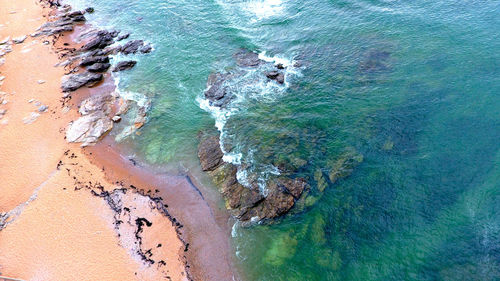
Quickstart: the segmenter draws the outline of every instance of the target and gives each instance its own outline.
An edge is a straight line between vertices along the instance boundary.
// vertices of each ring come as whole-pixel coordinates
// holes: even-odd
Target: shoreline
[[[70,280],[76,276],[84,276],[89,279],[116,279],[125,280],[170,278],[167,280],[238,280],[232,266],[228,229],[223,226],[228,217],[212,211],[215,203],[206,201],[198,188],[187,177],[158,174],[136,166],[121,156],[119,150],[109,137],[92,146],[82,148],[77,144],[67,143],[64,137],[68,122],[78,119],[77,108],[82,100],[99,92],[110,92],[109,77],[92,89],[83,88],[72,93],[69,112],[61,104],[60,82],[65,69],[53,66],[61,61],[54,49],[78,47],[71,40],[83,27],[76,27],[74,33],[66,33],[52,45],[44,42],[53,36],[31,38],[29,35],[45,22],[51,8],[41,8],[40,3],[22,0],[0,9],[0,17],[8,19],[0,27],[0,41],[8,35],[12,38],[22,34],[28,35],[24,42],[12,45],[12,51],[4,56],[5,62],[0,68],[0,76],[6,77],[0,88],[7,103],[0,107],[6,110],[0,120],[0,145],[5,148],[0,153],[3,168],[0,175],[5,180],[0,201],[0,213],[6,214],[0,232],[0,276],[28,279]],[[32,99],[49,109],[43,112],[34,110]],[[121,217],[130,208],[128,217],[136,220],[124,224]]]

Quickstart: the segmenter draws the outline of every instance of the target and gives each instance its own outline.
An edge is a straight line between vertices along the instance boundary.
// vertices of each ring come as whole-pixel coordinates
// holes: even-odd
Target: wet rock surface
[[[213,106],[223,108],[227,106],[235,97],[234,93],[231,93],[227,84],[230,80],[239,77],[245,73],[244,71],[235,70],[228,72],[217,72],[210,75],[207,80],[207,89],[204,93],[205,98],[208,100],[210,105]],[[257,53],[249,51],[245,49],[240,49],[233,55],[237,66],[241,68],[242,70],[255,69],[261,66],[265,66],[265,68],[271,68],[271,71],[263,71],[262,74],[270,80],[274,81],[279,84],[284,84],[285,80],[285,75],[284,70],[287,68],[282,64],[278,64],[274,65],[271,63],[260,59]]]
[[[113,69],[113,72],[117,72],[127,70],[133,68],[136,64],[138,62],[130,60],[128,61],[122,61],[118,63],[117,64]]]
[[[202,134],[198,150],[198,154],[203,170],[209,172],[215,182],[219,188],[226,202],[226,207],[230,210],[231,214],[243,222],[258,221],[280,217],[290,211],[297,201],[309,187],[308,183],[303,178],[297,178],[279,177],[270,181],[267,186],[267,194],[263,195],[256,183],[250,183],[250,186],[244,186],[238,182],[237,177],[238,167],[230,163],[226,163],[222,160],[223,154],[220,148],[219,140],[219,136],[203,136]]]

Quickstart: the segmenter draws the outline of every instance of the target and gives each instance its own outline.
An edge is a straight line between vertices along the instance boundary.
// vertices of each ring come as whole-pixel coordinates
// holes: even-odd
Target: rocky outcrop
[[[256,67],[262,64],[267,63],[259,58],[257,53],[248,51],[249,50],[244,49],[240,49],[239,51],[234,54],[234,57],[238,66],[247,67]]]
[[[111,130],[113,126],[113,122],[110,116],[111,111],[111,107],[115,99],[112,95],[99,95],[97,96],[93,96],[83,101],[80,106],[79,113],[83,116],[71,123],[66,132],[66,140],[69,142],[75,142],[82,143],[82,147],[96,142],[104,135]]]
[[[224,83],[231,74],[214,73],[209,76],[207,83],[207,89],[204,94],[206,99],[210,102],[210,105],[219,107],[223,107],[231,101],[233,97],[232,95],[228,94],[228,90]]]
[[[126,55],[130,54],[134,54],[138,52],[144,53],[148,53],[151,52],[152,48],[150,45],[146,45],[143,40],[134,40],[128,42],[124,45],[119,48],[118,51]]]
[[[69,6],[65,6],[60,10],[60,14],[57,16],[57,20],[45,23],[40,28],[39,27],[35,33],[31,34],[32,37],[38,37],[36,36],[46,35],[46,36],[58,34],[65,32],[72,31],[74,30],[74,25],[80,24],[86,20],[82,11],[70,11],[71,8]]]
[[[283,84],[285,79],[284,74],[283,72],[276,71],[266,72],[266,77],[277,82],[281,84]]]
[[[266,195],[263,195],[256,183],[250,183],[250,186],[244,186],[237,181],[237,176],[238,167],[230,163],[226,163],[222,160],[223,154],[220,148],[219,137],[215,136],[201,136],[200,143],[198,149],[198,154],[203,170],[209,172],[215,182],[219,188],[226,202],[226,207],[230,210],[231,214],[243,222],[259,221],[267,219],[271,219],[279,217],[291,210],[295,203],[309,187],[306,181],[301,178],[294,178],[280,177],[273,179],[268,183]]]
[[[83,72],[84,73],[72,74],[63,76],[62,81],[62,85],[61,87],[63,92],[69,92],[74,91],[84,86],[89,86],[89,87],[93,86],[99,82],[103,79],[103,75],[99,73]]]
[[[257,53],[251,52],[245,49],[241,49],[233,55],[237,66],[239,66],[241,71],[237,70],[233,70],[229,72],[217,72],[210,75],[207,80],[207,88],[204,94],[210,105],[213,106],[223,108],[227,106],[235,97],[234,93],[231,93],[226,82],[234,78],[244,75],[246,70],[263,66],[264,69],[274,68],[274,70],[261,73],[269,79],[275,81],[280,84],[284,84],[285,80],[285,75],[284,70],[287,68],[282,64],[273,65],[270,63],[260,59]]]
[[[84,51],[89,51],[98,49],[102,49],[114,43],[114,39],[117,35],[116,33],[110,32],[104,30],[100,30],[92,40],[84,45],[81,49]]]
[[[132,60],[128,60],[130,61],[122,61],[118,63],[117,64],[113,69],[113,72],[117,72],[130,69],[134,67],[135,66],[137,62]]]
[[[108,63],[97,63],[92,65],[86,68],[90,72],[105,72],[109,69],[111,65]]]

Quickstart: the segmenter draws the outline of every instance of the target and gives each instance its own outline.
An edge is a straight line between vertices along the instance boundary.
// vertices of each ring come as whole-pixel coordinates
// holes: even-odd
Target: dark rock
[[[285,82],[285,78],[283,73],[280,73],[276,78],[275,80],[280,84],[283,84]]]
[[[267,77],[272,80],[274,80],[281,84],[285,83],[284,82],[284,74],[280,72],[276,71],[266,72],[266,77]]]
[[[284,188],[281,190],[283,191],[284,190],[289,193],[296,199],[298,199],[301,195],[304,190],[307,186],[307,182],[302,178],[291,179],[289,178],[281,178],[277,180],[278,187]]]
[[[206,138],[201,141],[198,147],[198,156],[200,160],[203,171],[212,171],[216,169],[222,162],[223,153],[221,150],[219,142],[219,137],[215,136],[210,137]]]
[[[222,107],[228,104],[232,100],[232,95],[229,95],[227,89],[224,85],[225,80],[229,77],[229,74],[214,73],[209,76],[207,83],[207,89],[204,94],[209,101],[212,106]]]
[[[109,63],[109,57],[105,56],[89,56],[85,58],[80,62],[80,66],[87,66],[92,65],[98,63]]]
[[[371,50],[366,54],[364,59],[360,62],[359,68],[361,71],[371,73],[376,72],[385,71],[389,69],[389,63],[390,53],[386,51],[378,50]]]
[[[284,65],[280,63],[276,65],[276,68],[281,70],[285,69]]]
[[[108,63],[97,63],[90,65],[87,69],[88,71],[93,72],[105,72],[110,68],[110,64]]]
[[[138,52],[140,48],[142,48],[144,45],[144,41],[142,40],[134,40],[128,42],[122,46],[120,48],[120,52],[127,55],[128,54],[134,54]]]
[[[242,49],[235,53],[234,57],[236,61],[237,65],[245,67],[255,67],[261,64],[265,63],[266,62],[258,58],[258,54],[253,52],[251,52],[245,49]]]
[[[124,61],[118,62],[118,64],[114,67],[113,72],[116,72],[130,69],[135,66],[137,62],[135,61],[129,60],[131,61]]]
[[[295,201],[299,199],[308,187],[307,182],[301,178],[294,179],[283,177],[270,180],[267,186],[267,196],[262,195],[257,184],[250,183],[250,186],[244,186],[239,183],[236,176],[237,175],[238,167],[229,163],[224,163],[222,159],[223,154],[220,148],[218,136],[204,136],[201,140],[198,149],[198,154],[203,171],[208,171],[219,188],[226,202],[226,206],[236,218],[244,222],[247,222],[255,219],[259,220],[276,218],[285,214],[295,205]]]
[[[92,40],[83,46],[82,45],[82,50],[86,51],[98,49],[102,49],[110,45],[114,42],[113,37],[114,39],[113,34],[107,31],[102,30],[97,33],[97,35]]]
[[[93,7],[89,7],[84,10],[88,13],[93,13],[94,12],[94,8]]]
[[[152,50],[152,46],[150,45],[147,45],[143,46],[140,50],[140,52],[144,54],[145,53],[150,53]]]
[[[118,37],[116,40],[116,41],[120,41],[126,39],[130,36],[130,33],[127,33],[123,34],[119,36]]]
[[[62,85],[61,87],[63,92],[69,92],[74,91],[84,86],[88,86],[90,87],[100,82],[103,78],[102,74],[87,72],[83,73],[73,74],[63,76],[62,81]]]
[[[110,35],[114,38],[115,38],[119,35],[120,31],[114,30],[113,30],[109,32]]]

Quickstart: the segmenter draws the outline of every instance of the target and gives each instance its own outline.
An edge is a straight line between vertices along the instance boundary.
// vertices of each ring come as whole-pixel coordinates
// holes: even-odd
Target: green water
[[[301,62],[302,66],[287,74],[287,87],[278,87],[263,80],[237,80],[232,87],[242,97],[224,123],[222,138],[233,154],[239,154],[249,177],[267,178],[276,166],[307,161],[290,175],[306,177],[311,185],[311,196],[307,206],[271,225],[258,225],[248,228],[235,227],[233,241],[237,249],[237,264],[246,280],[500,280],[500,1],[390,1],[360,0],[344,1],[322,0],[299,1],[283,0],[214,1],[182,0],[117,1],[78,0],[76,7],[93,6],[97,10],[89,19],[95,23],[133,33],[132,38],[146,39],[156,47],[152,54],[140,57],[136,69],[120,75],[120,90],[140,93],[153,100],[148,123],[139,133],[123,141],[134,146],[137,154],[153,164],[183,163],[188,166],[196,162],[197,131],[214,128],[214,114],[199,107],[208,75],[213,72],[236,69],[232,56],[241,47],[272,57]],[[345,152],[357,154],[362,161],[349,177],[330,182],[328,173]],[[318,181],[327,182],[324,192],[319,191]]]

